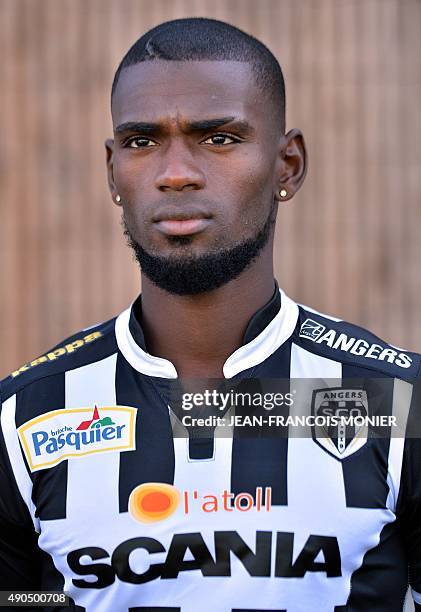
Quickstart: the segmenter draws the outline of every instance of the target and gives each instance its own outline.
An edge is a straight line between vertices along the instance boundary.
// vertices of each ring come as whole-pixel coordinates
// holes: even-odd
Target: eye
[[[222,146],[240,142],[240,140],[236,138],[231,135],[222,133],[214,134],[202,142],[202,144],[210,144]]]
[[[129,138],[124,144],[125,147],[132,148],[145,148],[154,146],[158,146],[156,142],[150,139],[145,137],[141,137],[137,136],[138,137]]]

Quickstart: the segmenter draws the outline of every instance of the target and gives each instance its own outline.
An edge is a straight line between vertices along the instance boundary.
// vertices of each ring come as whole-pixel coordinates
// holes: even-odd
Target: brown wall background
[[[292,297],[315,308],[365,326],[395,344],[419,351],[421,347],[420,234],[421,160],[421,0],[177,0],[0,0],[0,92],[1,98],[0,169],[0,375],[4,375],[81,328],[109,318],[127,306],[139,291],[139,274],[122,237],[118,210],[111,202],[106,183],[104,139],[112,134],[108,100],[113,74],[123,54],[144,31],[162,21],[183,16],[209,16],[226,20],[262,39],[281,61],[287,85],[287,126],[302,128],[310,154],[310,169],[302,191],[279,213],[276,250],[277,280]]]

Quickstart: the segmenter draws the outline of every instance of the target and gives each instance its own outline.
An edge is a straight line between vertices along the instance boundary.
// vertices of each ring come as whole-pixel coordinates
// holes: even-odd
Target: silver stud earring
[[[285,198],[288,194],[286,190],[285,189],[281,189],[280,191],[279,189],[279,195],[281,198]]]
[[[121,198],[120,195],[117,195],[115,199],[117,203],[120,203],[121,202]]]

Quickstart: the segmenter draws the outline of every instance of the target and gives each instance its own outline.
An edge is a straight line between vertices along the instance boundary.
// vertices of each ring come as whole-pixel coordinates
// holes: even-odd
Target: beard
[[[257,257],[269,240],[271,229],[275,222],[276,203],[274,202],[269,214],[262,228],[257,231],[254,236],[227,248],[217,248],[201,255],[161,256],[147,252],[134,238],[129,229],[123,212],[122,223],[128,245],[133,251],[135,258],[146,277],[158,287],[170,293],[183,296],[190,295],[195,295],[215,290],[239,276]],[[192,236],[168,236],[169,240],[176,246],[188,245],[192,243]]]

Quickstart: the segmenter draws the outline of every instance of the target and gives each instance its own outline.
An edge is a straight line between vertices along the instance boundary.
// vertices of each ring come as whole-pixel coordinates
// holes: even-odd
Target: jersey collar
[[[271,299],[253,315],[248,324],[243,339],[243,344],[233,353],[227,359],[223,367],[223,373],[226,378],[231,378],[240,372],[250,368],[262,362],[278,349],[293,333],[298,317],[298,307],[279,287],[275,280],[275,290]],[[177,372],[175,367],[169,360],[154,356],[146,352],[145,340],[142,328],[139,322],[139,315],[141,311],[141,296],[139,296],[128,309],[122,312],[116,319],[116,337],[119,348],[125,358],[137,371],[150,376],[164,378],[177,378]]]

